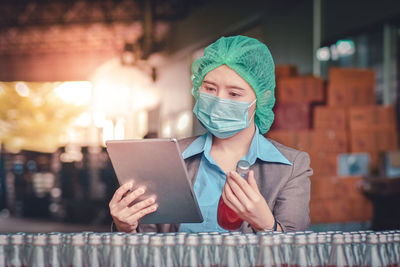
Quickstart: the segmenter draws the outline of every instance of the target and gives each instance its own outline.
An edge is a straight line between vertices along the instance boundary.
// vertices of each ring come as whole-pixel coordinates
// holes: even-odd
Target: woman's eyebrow
[[[206,83],[216,86],[217,86],[217,84],[213,82],[206,80],[202,81],[205,83]]]
[[[232,89],[236,89],[245,91],[245,89],[237,86],[229,86],[229,85],[225,87]]]
[[[231,89],[236,89],[240,90],[245,91],[246,89],[236,86],[232,85],[225,86],[228,88]],[[218,86],[217,84],[211,81],[205,80],[202,82],[216,86]]]

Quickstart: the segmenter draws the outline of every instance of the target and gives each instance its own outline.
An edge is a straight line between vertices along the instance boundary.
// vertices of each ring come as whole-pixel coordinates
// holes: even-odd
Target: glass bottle
[[[284,266],[284,262],[282,254],[282,247],[281,245],[283,234],[278,233],[274,233],[273,235],[272,233],[273,244],[272,248],[274,256],[275,265],[278,266]]]
[[[44,234],[38,234],[33,237],[33,244],[32,255],[30,261],[27,265],[29,266],[36,267],[45,267],[49,266],[49,265],[46,260],[46,254],[47,236]]]
[[[178,266],[178,262],[174,248],[176,243],[175,242],[175,236],[173,235],[168,235],[166,236],[165,237],[163,251],[162,250],[163,253],[165,266],[172,266],[170,267]]]
[[[8,243],[9,245],[8,235],[6,234],[0,234],[0,265],[1,267],[5,267],[7,263],[6,261],[7,259]]]
[[[151,237],[152,235],[153,234],[145,233],[144,234],[140,236],[140,245],[139,252],[142,258],[142,266],[146,266],[148,258],[149,252],[150,235]]]
[[[9,258],[8,256],[7,259],[7,266],[18,267],[20,267],[27,266],[25,260],[23,253],[24,245],[24,235],[22,234],[12,234],[10,238]]]
[[[399,232],[395,232],[394,234],[393,232],[393,240],[394,260],[397,264],[397,266],[400,266],[400,234]]]
[[[95,267],[101,267],[105,266],[103,260],[101,244],[102,246],[102,237],[100,234],[94,233],[89,233],[87,238],[88,242],[87,251],[86,255],[87,259],[86,262],[90,263],[90,266]]]
[[[218,234],[219,235],[213,235],[212,238],[212,242],[213,260],[213,265],[218,266],[220,265],[222,254],[222,239],[223,241],[222,235]]]
[[[332,246],[327,266],[330,267],[336,266],[339,267],[347,267],[349,266],[345,251],[344,244],[344,238],[343,234],[334,234],[332,240]]]
[[[85,262],[85,256],[84,258],[85,250],[85,245],[84,236],[81,234],[73,234],[71,240],[71,250],[70,248],[71,253],[69,258],[67,262],[68,262],[67,267],[84,267],[89,265]]]
[[[378,243],[378,248],[381,258],[383,266],[391,266],[391,264],[389,254],[387,248],[387,235],[383,233],[379,233],[381,234],[378,234],[378,239],[379,245]]]
[[[389,258],[390,265],[393,267],[398,267],[398,263],[396,260],[394,248],[394,243],[393,239],[394,235],[392,232],[388,232],[387,235],[387,250]]]
[[[109,259],[110,255],[111,247],[111,239],[113,235],[112,233],[105,233],[103,234],[102,235],[102,247],[101,245],[102,257],[103,257],[102,261],[107,267]]]
[[[32,254],[33,248],[33,236],[34,238],[35,234],[30,233],[28,234],[22,234],[25,236],[24,240],[25,240],[24,244],[23,253],[25,260],[26,263],[30,262]]]
[[[381,267],[385,266],[383,263],[379,250],[379,246],[378,248],[379,243],[378,236],[374,233],[369,233],[366,238],[366,248],[361,267],[362,266],[365,267],[373,267],[371,266]]]
[[[48,236],[48,243],[47,260],[48,264],[53,267],[61,267],[65,265],[63,265],[61,249],[62,241],[62,235],[60,234],[51,234],[49,235]]]
[[[141,261],[139,253],[140,237],[137,235],[136,234],[128,236],[126,241],[127,243],[127,248],[125,253],[127,262],[127,266],[141,266]]]
[[[306,244],[307,246],[307,236],[303,234],[297,234],[299,235],[295,235],[293,250],[290,262],[290,267],[307,267],[309,266],[309,262],[308,258],[307,249]]]
[[[236,252],[238,260],[238,266],[243,267],[247,267],[251,265],[247,251],[246,247],[247,245],[247,239],[245,235],[236,235],[236,244],[237,242]]]
[[[124,238],[122,235],[118,234],[113,234],[111,238],[111,248],[110,253],[109,260],[107,265],[110,267],[120,267],[124,266],[123,250],[124,246]]]
[[[320,258],[323,266],[326,266],[329,256],[329,252],[327,246],[327,239],[325,234],[318,234],[317,237],[317,251]]]
[[[249,258],[250,266],[255,266],[256,261],[257,257],[258,249],[258,236],[254,234],[246,234],[247,238],[247,253]]]
[[[367,236],[368,234],[364,232],[360,232],[361,240],[361,251],[362,255],[366,255],[365,254],[367,243]]]
[[[197,267],[199,264],[199,258],[198,254],[199,246],[199,240],[197,235],[195,234],[189,234],[186,239],[185,242],[185,249],[183,262],[182,266],[187,267]]]
[[[357,233],[353,233],[352,235],[353,243],[352,242],[353,255],[355,259],[355,262],[356,266],[361,266],[361,262],[362,256],[363,255],[361,249],[362,249],[361,242],[361,235]]]
[[[234,236],[226,235],[223,240],[222,253],[220,267],[234,267],[238,266],[238,260],[235,248],[236,244],[235,240],[236,238]]]
[[[274,254],[272,247],[273,247],[273,240],[272,235],[261,235],[259,238],[259,250],[257,258],[255,264],[256,267],[274,267],[276,266]]]
[[[353,247],[353,238],[351,234],[345,233],[344,235],[343,233],[344,239],[344,245],[343,243],[345,254],[347,261],[349,267],[353,267],[357,266],[356,258],[354,254]]]
[[[307,235],[307,252],[309,259],[309,261],[308,266],[315,267],[321,267],[323,266],[322,261],[318,252],[317,247],[317,235],[314,233]]]
[[[149,250],[147,260],[146,267],[152,267],[165,266],[164,258],[163,255],[162,250],[163,244],[161,236],[155,235],[151,236],[150,237],[149,246]]]
[[[285,266],[289,266],[292,253],[294,245],[293,246],[294,239],[294,235],[285,234],[282,239],[282,243],[281,247],[282,252],[283,264]]]
[[[215,265],[214,264],[214,260],[212,250],[212,240],[210,235],[202,235],[200,240],[199,257],[199,266],[204,267],[208,267],[217,266]]]
[[[217,220],[219,225],[223,228],[227,230],[236,230],[240,228],[243,222],[235,212],[224,203],[222,196],[221,195],[218,205]],[[247,179],[247,176],[250,169],[250,163],[244,160],[241,160],[237,163],[236,172],[245,179]]]
[[[175,253],[177,257],[177,259],[179,266],[182,266],[184,258],[185,246],[186,233],[182,232],[176,234],[175,239],[176,245],[175,249]]]

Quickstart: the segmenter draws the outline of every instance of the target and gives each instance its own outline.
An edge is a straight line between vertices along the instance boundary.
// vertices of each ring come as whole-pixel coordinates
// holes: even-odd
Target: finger
[[[127,218],[127,222],[130,224],[134,224],[138,222],[141,218],[148,214],[152,213],[156,211],[158,207],[158,204],[156,203],[146,208],[141,210],[138,212]]]
[[[238,184],[232,179],[228,178],[227,181],[232,191],[237,198],[244,207],[249,207],[251,204],[249,199]]]
[[[258,186],[254,177],[254,171],[250,171],[248,177],[248,181],[249,185],[253,188],[253,190],[259,193],[260,193]]]
[[[126,211],[126,217],[129,217],[136,213],[137,213],[143,209],[148,207],[154,204],[156,200],[156,196],[152,196],[148,198],[135,204],[132,206],[127,208]]]
[[[225,204],[237,214],[241,213],[240,212],[239,210],[236,209],[238,208],[234,207],[234,205],[226,198],[226,194],[224,189],[222,194],[223,195],[221,195]]]
[[[135,200],[140,196],[144,194],[145,192],[145,188],[146,187],[142,186],[130,193],[119,202],[119,206],[122,208],[126,208],[127,207]]]
[[[254,191],[253,189],[246,180],[241,177],[237,172],[230,172],[228,176],[232,179],[240,186],[242,190],[247,196],[250,200],[255,201],[257,196],[255,189]]]
[[[124,194],[126,194],[127,191],[131,189],[134,183],[133,179],[132,181],[126,183],[119,187],[114,194],[112,200],[111,199],[110,204],[115,204],[119,202],[122,198]]]
[[[244,207],[237,198],[234,194],[229,184],[226,184],[225,189],[225,194],[226,198],[239,212],[243,212],[245,210]]]

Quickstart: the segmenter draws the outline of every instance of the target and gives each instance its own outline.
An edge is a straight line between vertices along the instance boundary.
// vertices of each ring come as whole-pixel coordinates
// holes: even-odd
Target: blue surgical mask
[[[249,127],[248,109],[256,103],[256,99],[252,102],[241,102],[233,100],[225,99],[220,98],[203,92],[199,92],[199,97],[193,110],[194,113],[207,130],[215,136],[219,138],[227,138],[231,137],[242,130]],[[255,113],[255,110],[250,119],[251,121]]]

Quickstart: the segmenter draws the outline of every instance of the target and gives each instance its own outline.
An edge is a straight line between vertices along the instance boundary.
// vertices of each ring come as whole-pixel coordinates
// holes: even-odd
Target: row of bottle
[[[382,266],[395,267],[400,266],[400,231],[374,232],[370,231],[350,232],[322,232],[316,233],[308,231],[287,233],[271,232],[266,232],[255,234],[245,234],[234,232],[220,234],[216,232],[192,234],[182,233],[168,233],[164,234],[148,233],[131,234],[117,233],[93,233],[89,232],[73,233],[27,234],[23,233],[7,234],[0,234],[0,267],[5,266],[15,267],[22,266],[66,266],[70,267],[91,266],[206,266],[286,266],[306,267],[319,266]]]

